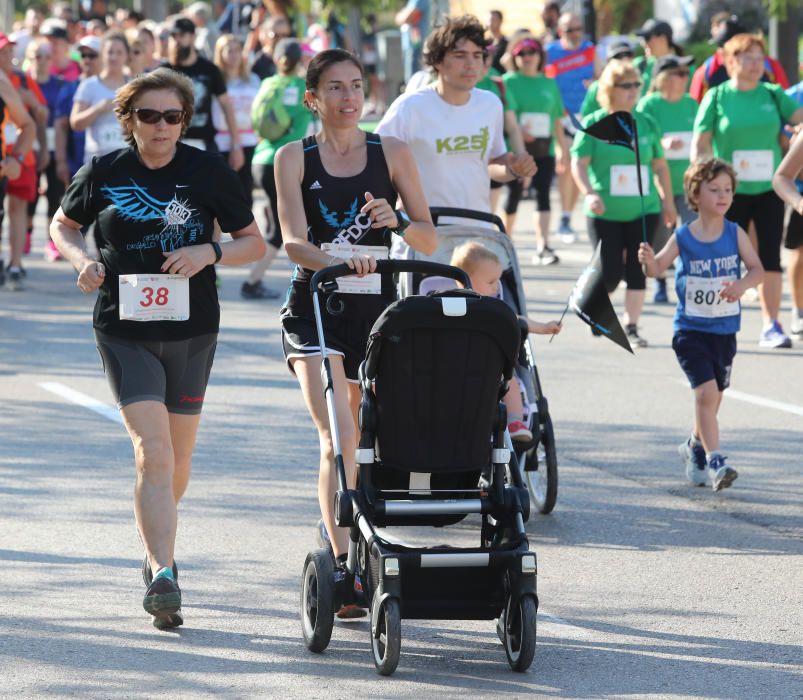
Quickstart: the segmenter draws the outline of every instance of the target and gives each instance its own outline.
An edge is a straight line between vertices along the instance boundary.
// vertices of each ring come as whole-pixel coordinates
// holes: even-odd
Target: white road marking
[[[797,405],[766,398],[729,388],[725,392],[726,398],[730,398],[760,406],[771,408],[803,417],[803,407]],[[689,384],[685,381],[679,379],[675,382],[688,388]]]
[[[42,382],[37,385],[42,388],[73,403],[88,409],[118,424],[122,424],[123,421],[118,411],[113,407],[103,403],[89,396],[60,383],[54,382]]]

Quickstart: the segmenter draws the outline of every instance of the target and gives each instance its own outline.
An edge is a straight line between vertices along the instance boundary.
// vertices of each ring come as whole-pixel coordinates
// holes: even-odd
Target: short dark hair
[[[485,28],[477,17],[472,15],[464,15],[454,18],[446,17],[443,23],[432,32],[427,39],[424,54],[427,65],[436,70],[436,66],[442,63],[447,53],[455,48],[458,42],[462,40],[468,40],[480,47],[486,52],[490,43],[485,35]]]
[[[364,72],[363,65],[357,56],[341,48],[334,48],[321,51],[314,56],[309,65],[306,72],[306,79],[305,84],[306,90],[313,91],[318,88],[322,74],[330,67],[339,63],[346,62],[351,63],[359,69],[361,76]]]
[[[497,9],[493,9],[491,10],[490,10],[489,14],[497,17],[501,23],[504,19],[503,12]]]
[[[126,142],[133,147],[136,143],[130,128],[131,122],[134,118],[134,103],[143,94],[151,91],[162,90],[169,90],[175,93],[181,103],[183,112],[182,132],[183,136],[191,121],[194,109],[194,90],[192,81],[183,74],[166,67],[160,67],[151,72],[145,73],[136,77],[117,90],[115,97],[115,113],[123,129]]]
[[[692,210],[698,211],[698,202],[700,190],[703,183],[710,182],[725,172],[730,178],[733,190],[735,193],[737,181],[735,170],[728,162],[718,158],[709,157],[696,160],[684,173],[684,191],[687,202]]]

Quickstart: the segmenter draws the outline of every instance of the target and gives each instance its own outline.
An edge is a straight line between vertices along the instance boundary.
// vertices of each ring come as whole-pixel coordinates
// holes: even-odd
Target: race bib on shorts
[[[356,255],[364,255],[371,256],[378,260],[388,260],[388,248],[384,246],[370,246],[324,243],[320,246],[322,251],[334,257],[341,259],[348,259]],[[381,294],[381,275],[374,273],[361,277],[351,276],[337,279],[339,293],[358,294]]]
[[[774,155],[772,150],[768,149],[764,150],[733,150],[732,163],[736,171],[737,179],[746,182],[771,181],[774,173]]]
[[[162,274],[148,275],[131,274],[119,276],[119,319],[144,322],[157,321],[184,321],[189,319],[189,279],[182,275]]]
[[[299,102],[299,89],[297,85],[292,85],[285,88],[283,93],[282,104],[285,106],[296,106]]]
[[[538,138],[546,138],[551,136],[551,132],[550,115],[543,113],[522,113],[520,116],[520,126],[527,131],[530,136]]]
[[[727,301],[720,296],[724,281],[736,281],[735,276],[708,278],[689,276],[686,281],[685,308],[685,314],[690,317],[705,318],[717,318],[738,315],[740,311],[739,301],[731,302]]]
[[[686,131],[682,132],[666,132],[663,137],[674,140],[678,140],[682,142],[680,148],[669,149],[664,147],[665,158],[668,160],[689,160],[692,136],[692,131]]]
[[[610,192],[611,196],[639,196],[637,169],[635,165],[612,165],[610,173]],[[647,167],[643,165],[641,167],[641,174],[643,193],[645,197],[649,194],[650,180]]]

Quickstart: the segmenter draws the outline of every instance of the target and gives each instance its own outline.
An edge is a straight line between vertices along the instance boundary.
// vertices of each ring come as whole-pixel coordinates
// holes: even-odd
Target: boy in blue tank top
[[[717,415],[725,389],[729,386],[732,364],[736,351],[736,335],[740,327],[740,299],[746,290],[760,284],[765,271],[746,234],[736,223],[724,218],[731,205],[736,185],[735,172],[729,164],[715,157],[694,162],[684,174],[684,189],[689,206],[699,214],[696,219],[678,228],[657,256],[648,243],[641,243],[639,258],[648,277],[658,277],[677,259],[675,284],[678,301],[673,324],[673,348],[695,394],[695,426],[689,439],[678,447],[686,466],[686,477],[691,484],[705,486],[707,474],[715,492],[729,487],[738,475],[720,452]],[[739,276],[742,262],[748,273],[743,277]]]

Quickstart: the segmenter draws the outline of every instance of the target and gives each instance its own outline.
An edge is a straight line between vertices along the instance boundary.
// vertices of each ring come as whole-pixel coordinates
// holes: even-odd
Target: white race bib
[[[550,116],[545,113],[522,113],[520,116],[520,126],[527,131],[530,136],[537,138],[547,138],[551,136],[551,123]]]
[[[6,146],[13,146],[16,142],[18,137],[19,131],[14,123],[11,122],[10,119],[6,119],[6,123],[4,129],[4,142]]]
[[[685,131],[681,132],[665,132],[664,138],[681,140],[682,144],[681,148],[673,149],[665,148],[664,152],[666,160],[689,160],[692,135],[692,131]]]
[[[203,151],[206,151],[206,142],[201,139],[182,139],[182,142],[186,145],[196,148]]]
[[[101,124],[96,132],[96,136],[100,152],[109,152],[127,147],[121,129],[120,125],[115,119],[115,123]]]
[[[772,180],[774,172],[774,155],[772,150],[733,150],[732,163],[736,171],[737,178],[745,182],[768,181]]]
[[[46,132],[46,138],[47,148],[49,152],[55,152],[55,127],[47,127]]]
[[[282,102],[284,106],[296,106],[299,102],[299,89],[297,85],[292,85],[285,88],[283,94]]]
[[[384,246],[369,246],[342,244],[324,243],[320,246],[322,251],[334,257],[341,259],[348,259],[358,254],[371,256],[378,260],[388,260],[388,248]],[[374,273],[359,277],[353,276],[338,279],[338,291],[342,293],[357,294],[381,294],[381,275]]]
[[[147,322],[152,321],[183,321],[189,319],[189,279],[182,275],[162,274],[147,275],[141,274],[119,275],[119,319]]]
[[[736,281],[736,276],[708,278],[696,276],[688,276],[686,280],[685,309],[685,314],[690,317],[707,318],[715,318],[738,315],[740,311],[739,301],[728,302],[719,295],[723,287],[722,283],[726,281]]]
[[[635,165],[612,165],[610,173],[610,192],[611,196],[639,196],[637,170]],[[643,193],[645,197],[649,195],[650,189],[650,180],[647,166],[641,165],[641,174]]]

